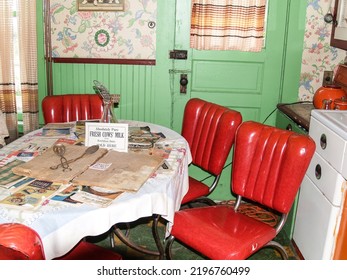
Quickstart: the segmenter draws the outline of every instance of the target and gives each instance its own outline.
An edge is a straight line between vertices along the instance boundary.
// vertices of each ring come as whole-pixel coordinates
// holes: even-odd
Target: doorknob
[[[185,95],[186,91],[186,87],[188,83],[187,75],[185,74],[181,74],[180,79],[180,93],[184,93]]]

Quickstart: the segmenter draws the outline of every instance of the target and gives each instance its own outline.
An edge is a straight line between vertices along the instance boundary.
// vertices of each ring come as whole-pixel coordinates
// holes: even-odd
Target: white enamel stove
[[[336,245],[337,236],[345,233],[339,233],[346,189],[347,171],[347,111],[329,110],[313,110],[311,114],[309,134],[316,143],[316,151],[311,162],[302,184],[300,192],[297,212],[293,237],[294,241],[304,258],[317,260],[322,259],[333,259]]]

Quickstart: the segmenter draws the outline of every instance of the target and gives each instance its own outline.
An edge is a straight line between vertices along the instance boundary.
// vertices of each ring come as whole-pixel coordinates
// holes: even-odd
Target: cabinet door
[[[278,111],[276,118],[276,127],[278,127],[287,130],[293,131],[297,133],[304,134],[308,134],[308,131],[307,131],[302,127],[297,124],[281,111]]]

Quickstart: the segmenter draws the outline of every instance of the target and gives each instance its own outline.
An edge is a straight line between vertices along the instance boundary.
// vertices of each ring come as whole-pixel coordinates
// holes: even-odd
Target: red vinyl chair
[[[242,123],[237,132],[234,147],[232,170],[231,190],[237,197],[235,207],[226,205],[219,205],[196,208],[190,208],[176,212],[174,219],[174,224],[166,246],[166,255],[167,259],[172,259],[171,250],[172,242],[176,239],[211,259],[222,260],[232,259],[237,260],[246,259],[264,247],[273,247],[279,251],[283,259],[288,259],[287,254],[283,247],[274,239],[283,227],[301,183],[315,150],[315,143],[309,136],[303,135],[250,121]],[[273,226],[241,213],[238,209],[242,198],[280,213],[281,217],[277,225]]]
[[[188,142],[192,156],[192,164],[209,173],[214,179],[212,184],[208,185],[190,176],[189,179],[189,188],[188,192],[184,197],[181,203],[182,205],[198,200],[203,201],[209,204],[214,204],[212,200],[205,198],[216,188],[226,161],[232,147],[236,130],[242,121],[242,117],[240,113],[222,106],[196,98],[188,100],[185,108],[181,134]]]
[[[46,96],[42,101],[42,107],[45,124],[50,123],[70,122],[74,121],[83,120],[102,119],[103,105],[101,97],[97,94],[66,94],[60,95]]]
[[[0,260],[44,260],[45,258],[42,242],[38,234],[30,228],[22,224],[12,223],[7,223],[3,224],[0,224]],[[56,259],[59,260],[121,260],[122,256],[113,251],[101,247],[94,244],[83,241],[80,241],[68,254]]]
[[[214,201],[206,197],[214,190],[217,185],[227,158],[234,142],[235,131],[242,121],[242,117],[240,113],[222,106],[196,98],[188,100],[185,108],[181,134],[188,141],[192,156],[192,164],[202,169],[210,174],[214,178],[213,183],[209,186],[203,182],[189,176],[189,188],[181,203],[189,205],[194,202],[201,202],[211,205],[215,205]],[[164,256],[164,249],[157,228],[160,217],[160,215],[153,215],[152,231],[158,251],[151,251],[140,248],[131,242],[118,226],[114,224],[114,232],[118,238],[133,249],[149,254],[158,255],[161,260]]]

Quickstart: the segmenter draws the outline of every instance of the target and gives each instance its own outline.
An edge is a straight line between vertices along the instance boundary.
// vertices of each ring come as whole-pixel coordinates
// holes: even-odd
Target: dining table
[[[106,207],[85,203],[74,204],[48,198],[38,207],[34,209],[15,207],[9,207],[5,204],[0,204],[0,223],[21,223],[35,230],[39,235],[42,241],[46,259],[52,259],[62,256],[68,252],[82,239],[89,236],[96,236],[106,233],[115,225],[122,223],[129,223],[145,217],[161,217],[166,220],[166,235],[168,235],[174,222],[174,213],[180,209],[182,199],[188,190],[188,167],[192,160],[191,154],[188,143],[180,134],[169,128],[152,123],[137,121],[119,120],[120,123],[126,123],[130,127],[149,127],[151,132],[161,135],[154,145],[168,147],[169,152],[166,153],[165,164],[156,169],[136,192],[124,191],[118,196]],[[12,160],[27,162],[44,153],[57,142],[57,138],[44,136],[42,128],[24,135],[16,140],[0,149],[0,168],[4,169]],[[13,188],[0,187],[0,201],[13,192]],[[72,133],[65,138],[72,140],[78,139],[76,133]],[[5,179],[3,175],[0,179],[0,186]],[[130,149],[127,153],[133,153]]]

